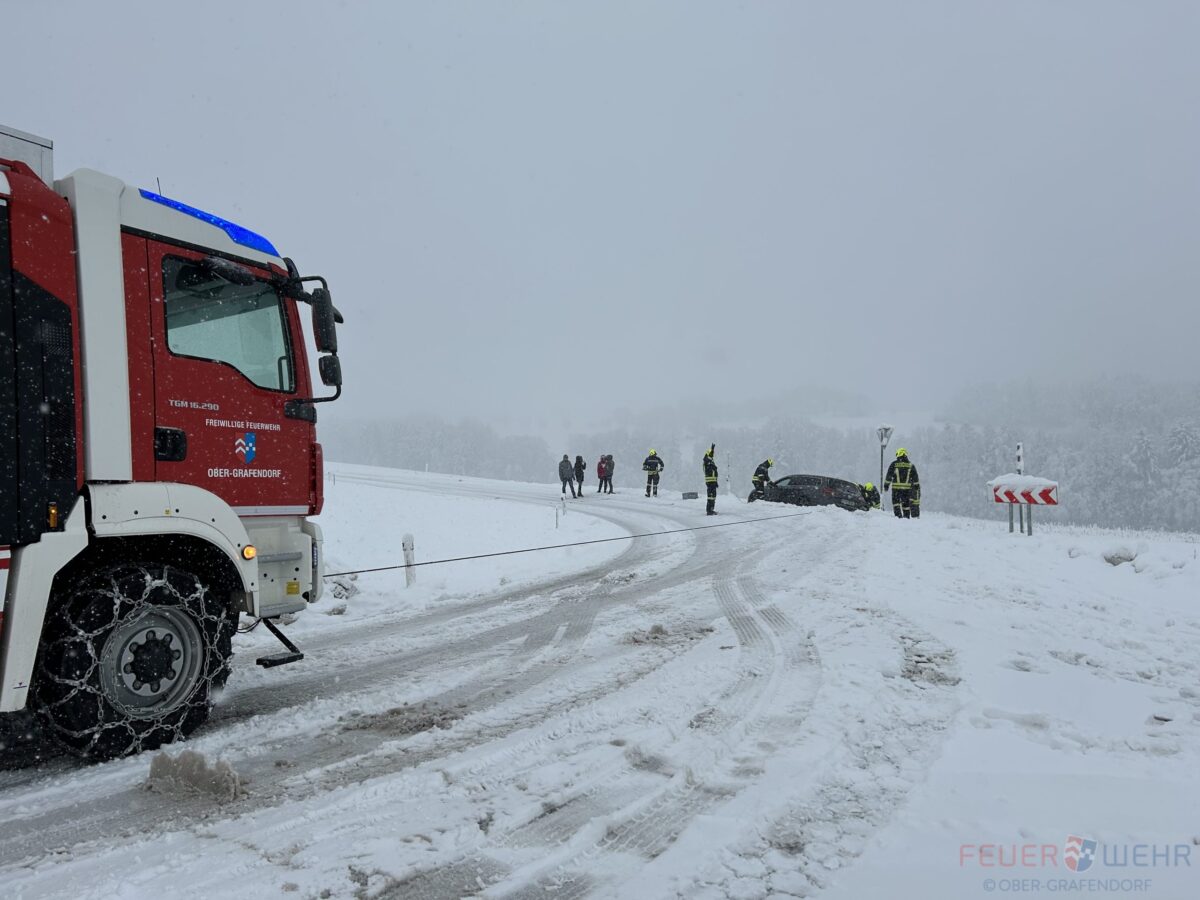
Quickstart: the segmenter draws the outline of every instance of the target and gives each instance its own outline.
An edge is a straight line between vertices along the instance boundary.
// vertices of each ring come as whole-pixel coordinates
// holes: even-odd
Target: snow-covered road
[[[1200,703],[1196,545],[1172,537],[1128,550],[1138,559],[1116,566],[1102,559],[1121,542],[1115,535],[1047,531],[1036,539],[1010,538],[999,525],[932,516],[918,523],[824,509],[799,517],[424,569],[411,590],[395,572],[362,577],[344,602],[329,596],[289,628],[308,656],[300,664],[265,672],[250,663],[267,638],[257,631],[239,643],[234,675],[210,722],[186,748],[232,766],[243,785],[212,793],[148,776],[153,755],[89,767],[58,759],[38,769],[0,772],[0,887],[10,896],[542,897],[981,896],[987,870],[962,864],[962,844],[1058,842],[1081,831],[1110,842],[1193,840]],[[333,563],[355,568],[392,562],[398,531],[413,530],[427,558],[706,525],[700,503],[626,493],[577,501],[555,529],[556,488],[338,466],[324,521]],[[1155,872],[1158,898],[1192,896],[1197,883],[1190,866]],[[722,522],[794,511],[721,498]]]

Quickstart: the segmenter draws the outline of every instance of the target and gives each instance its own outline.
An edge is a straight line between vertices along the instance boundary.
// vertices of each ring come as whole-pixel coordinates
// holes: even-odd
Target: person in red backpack
[[[607,456],[602,455],[597,463],[596,471],[599,482],[597,493],[603,493],[605,490],[606,480],[608,476],[607,463]]]

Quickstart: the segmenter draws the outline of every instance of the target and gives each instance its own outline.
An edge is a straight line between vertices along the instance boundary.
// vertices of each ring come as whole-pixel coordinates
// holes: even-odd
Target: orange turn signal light
[[[47,509],[47,521],[49,529],[54,529],[58,527],[59,519],[59,515],[58,504],[55,502],[49,502]]]
[[[254,559],[257,555],[257,551],[254,545],[246,545],[241,552],[244,559],[248,561]]]

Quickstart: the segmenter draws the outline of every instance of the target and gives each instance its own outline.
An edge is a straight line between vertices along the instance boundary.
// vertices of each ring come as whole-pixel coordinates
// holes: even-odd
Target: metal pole
[[[1010,534],[1014,532],[1014,504],[1009,503],[1008,506],[1008,512],[1009,528]]]
[[[882,425],[877,428],[877,436],[880,442],[880,473],[878,487],[881,494],[881,508],[882,506],[882,494],[884,490],[884,483],[885,473],[884,460],[885,450],[889,442],[894,429],[891,425]]]
[[[1017,504],[1018,508],[1020,529],[1021,533],[1025,534],[1025,509],[1023,504]]]
[[[1027,511],[1027,535],[1032,536],[1033,532],[1032,505],[1029,505]]]

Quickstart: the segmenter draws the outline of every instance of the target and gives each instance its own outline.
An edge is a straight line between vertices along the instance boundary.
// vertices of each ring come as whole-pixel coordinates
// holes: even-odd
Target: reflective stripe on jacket
[[[887,489],[907,491],[911,488],[919,487],[919,477],[915,466],[908,459],[901,458],[892,462],[887,471],[884,487]]]

